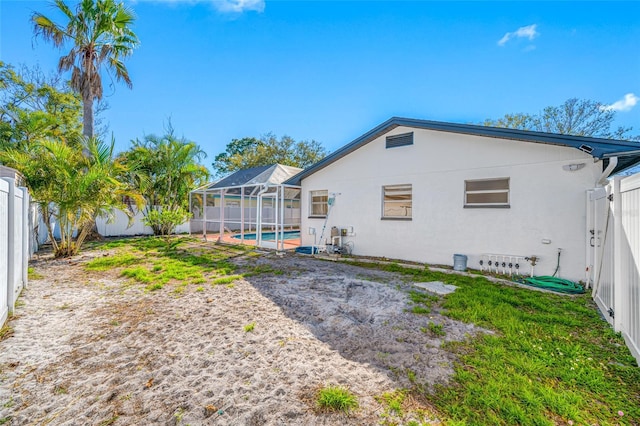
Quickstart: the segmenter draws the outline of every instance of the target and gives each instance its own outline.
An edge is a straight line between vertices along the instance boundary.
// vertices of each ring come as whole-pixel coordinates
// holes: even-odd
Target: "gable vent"
[[[413,145],[413,132],[402,134],[390,136],[386,136],[386,148],[392,148],[409,145]]]

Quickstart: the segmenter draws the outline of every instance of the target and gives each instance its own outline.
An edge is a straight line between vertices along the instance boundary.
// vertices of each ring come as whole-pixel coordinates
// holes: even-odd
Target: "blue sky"
[[[132,90],[105,77],[104,84],[111,109],[104,114],[120,150],[128,149],[130,140],[148,133],[161,133],[168,117],[179,134],[198,142],[208,155],[206,165],[234,138],[263,135],[268,132],[300,139],[316,139],[333,151],[393,116],[472,123],[514,112],[538,112],[547,105],[558,105],[572,97],[596,100],[620,109],[616,125],[633,126],[637,135],[640,129],[640,2],[528,2],[336,1],[186,0],[144,1],[128,2],[138,15],[134,29],[142,44],[126,62],[134,85]],[[49,2],[0,0],[0,59],[11,64],[39,65],[43,70],[55,70],[60,52],[41,39],[34,40],[29,18],[33,10],[57,17]]]

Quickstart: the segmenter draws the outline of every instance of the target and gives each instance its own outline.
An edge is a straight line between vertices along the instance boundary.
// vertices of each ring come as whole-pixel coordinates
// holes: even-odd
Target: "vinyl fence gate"
[[[616,177],[608,186],[587,191],[587,245],[586,250],[587,268],[586,283],[592,290],[592,296],[603,315],[616,331],[621,333],[635,359],[640,365],[640,174],[626,177]]]

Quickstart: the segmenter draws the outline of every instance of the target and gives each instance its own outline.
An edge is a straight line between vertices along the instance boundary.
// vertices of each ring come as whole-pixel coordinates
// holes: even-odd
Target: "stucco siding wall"
[[[355,235],[344,239],[354,243],[354,254],[451,265],[454,252],[469,255],[469,267],[477,268],[481,253],[491,253],[538,256],[542,259],[536,267],[536,274],[552,274],[555,268],[558,248],[562,248],[561,275],[575,280],[584,278],[585,258],[585,190],[593,187],[602,169],[601,163],[594,163],[591,157],[572,148],[400,127],[393,130],[303,180],[302,205],[302,238],[305,245],[314,244],[314,236],[308,234],[308,227],[315,227],[319,239],[323,220],[309,218],[309,191],[322,189],[339,193],[329,218],[325,237],[329,235],[330,226],[353,227]],[[464,208],[464,180],[510,177],[510,208]],[[413,201],[411,221],[381,220],[382,185],[412,184]],[[414,131],[414,145],[385,149],[385,136],[404,133]],[[587,163],[581,170],[569,172],[561,166],[574,163]],[[551,240],[551,244],[542,244],[543,239]]]

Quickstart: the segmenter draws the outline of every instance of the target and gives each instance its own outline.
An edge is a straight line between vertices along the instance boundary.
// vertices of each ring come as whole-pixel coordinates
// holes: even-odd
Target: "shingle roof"
[[[393,129],[400,126],[430,130],[506,139],[561,146],[572,147],[587,153],[598,159],[607,159],[615,156],[619,157],[617,166],[612,173],[616,173],[626,169],[640,162],[640,143],[627,141],[567,135],[474,125],[441,122],[397,117],[393,117],[299,173],[284,183],[295,185],[300,185],[301,180],[325,167]]]

